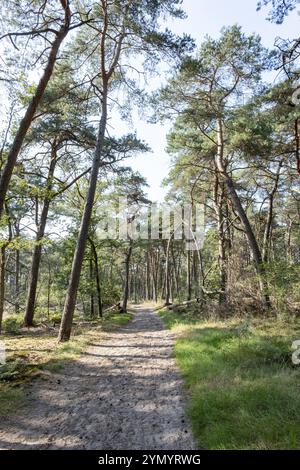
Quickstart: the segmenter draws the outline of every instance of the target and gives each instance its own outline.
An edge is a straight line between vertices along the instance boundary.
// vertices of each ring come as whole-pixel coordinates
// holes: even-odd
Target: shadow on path
[[[185,417],[182,381],[171,354],[174,337],[170,331],[165,329],[161,320],[152,310],[136,307],[134,318],[130,323],[116,331],[105,334],[99,338],[99,344],[94,342],[78,361],[71,363],[59,373],[51,374],[50,378],[37,380],[27,391],[30,395],[27,404],[15,414],[3,419],[0,425],[0,449],[99,449],[185,450],[196,449],[191,432]]]

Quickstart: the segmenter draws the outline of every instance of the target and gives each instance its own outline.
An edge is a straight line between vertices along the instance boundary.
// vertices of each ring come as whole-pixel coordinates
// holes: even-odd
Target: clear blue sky
[[[178,34],[187,33],[196,39],[199,45],[206,35],[217,37],[223,26],[229,26],[236,23],[240,25],[246,33],[258,33],[262,38],[263,44],[270,48],[274,46],[274,41],[277,36],[288,38],[299,37],[300,33],[299,13],[295,11],[286,19],[283,25],[276,25],[266,20],[267,10],[256,11],[257,0],[183,0],[183,8],[188,15],[187,19],[170,23],[168,27]],[[148,142],[153,151],[153,153],[131,159],[129,164],[146,178],[150,186],[149,191],[149,197],[153,200],[162,200],[166,191],[160,187],[163,179],[167,176],[170,165],[169,156],[165,153],[166,137],[168,126],[152,125],[142,121],[135,121],[134,125],[140,138]]]

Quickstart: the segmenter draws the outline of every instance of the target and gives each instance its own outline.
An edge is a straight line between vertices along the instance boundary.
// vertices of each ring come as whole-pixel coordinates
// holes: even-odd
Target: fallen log
[[[116,304],[115,304],[112,306],[104,310],[103,313],[106,313],[110,311],[117,310],[121,313],[122,313],[121,303],[119,302]]]
[[[194,299],[190,300],[175,304],[169,304],[164,306],[169,310],[173,310],[171,309],[175,308],[192,304],[197,303],[201,303],[201,299],[199,298]]]

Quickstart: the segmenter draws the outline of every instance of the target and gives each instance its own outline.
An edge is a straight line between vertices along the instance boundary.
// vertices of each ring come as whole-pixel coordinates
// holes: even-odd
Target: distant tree
[[[234,212],[238,217],[245,233],[260,282],[261,291],[268,305],[269,298],[266,292],[262,254],[254,232],[238,192],[235,181],[230,170],[230,164],[236,156],[235,152],[231,153],[227,146],[231,128],[228,121],[234,108],[238,106],[242,95],[256,88],[267,57],[261,45],[260,38],[256,36],[246,37],[238,26],[223,30],[221,38],[216,40],[208,38],[202,45],[196,58],[190,58],[184,61],[180,70],[161,93],[161,98],[166,104],[166,112],[172,114],[172,110],[194,129],[198,130],[199,138],[202,142],[202,153],[206,152],[207,156],[210,160],[216,177],[215,182],[216,186],[215,199],[216,207],[220,209],[219,218],[220,238],[224,229],[223,212],[224,190]],[[221,268],[220,273],[221,283],[223,291],[225,282],[225,267],[224,250],[221,243],[220,250]]]

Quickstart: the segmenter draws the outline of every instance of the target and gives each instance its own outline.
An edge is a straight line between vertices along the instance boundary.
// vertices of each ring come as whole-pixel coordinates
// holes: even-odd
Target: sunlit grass
[[[165,311],[160,313],[166,324],[178,334],[174,353],[182,371],[187,387],[189,399],[188,411],[199,447],[209,449],[300,449],[300,367],[294,366],[291,360],[291,344],[296,339],[300,339],[300,320],[246,320],[234,319],[226,321],[197,321],[189,316]]]

